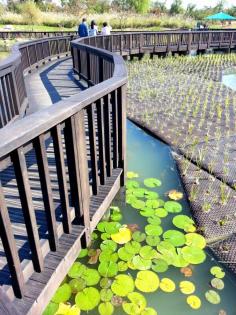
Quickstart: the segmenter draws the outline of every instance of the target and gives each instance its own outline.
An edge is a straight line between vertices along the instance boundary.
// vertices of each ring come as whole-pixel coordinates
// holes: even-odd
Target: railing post
[[[211,46],[212,36],[212,32],[209,32],[208,35],[208,39],[207,48],[210,48]]]
[[[189,32],[188,37],[188,50],[187,48],[189,54],[190,53],[191,53],[192,42],[193,36],[192,32]]]
[[[123,53],[123,35],[122,34],[118,35],[120,36],[120,54],[122,57]]]

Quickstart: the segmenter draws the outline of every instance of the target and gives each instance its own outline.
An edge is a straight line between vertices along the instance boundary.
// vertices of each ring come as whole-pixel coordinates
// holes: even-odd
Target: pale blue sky
[[[219,1],[217,0],[182,0],[185,7],[186,7],[188,3],[192,3],[197,5],[198,9],[199,8],[206,6],[212,6],[216,5]],[[234,5],[236,6],[236,0],[227,0],[225,1],[226,7]],[[166,2],[169,7],[173,0],[172,0],[167,0]]]

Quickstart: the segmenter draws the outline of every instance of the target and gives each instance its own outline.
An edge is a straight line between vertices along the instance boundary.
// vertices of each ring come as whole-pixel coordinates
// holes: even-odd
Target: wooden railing
[[[78,31],[50,31],[46,32],[38,31],[1,31],[0,34],[0,39],[13,39],[17,38],[38,39],[50,37],[63,36],[77,36]]]

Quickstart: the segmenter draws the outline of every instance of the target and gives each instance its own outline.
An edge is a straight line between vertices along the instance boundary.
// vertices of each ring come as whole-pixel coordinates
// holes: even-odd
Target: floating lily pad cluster
[[[206,258],[205,250],[206,242],[203,236],[197,233],[193,220],[188,216],[181,214],[183,207],[179,200],[183,197],[182,193],[175,190],[168,191],[166,200],[161,199],[157,191],[162,182],[155,178],[146,178],[142,184],[138,179],[138,174],[134,172],[128,172],[128,178],[126,186],[126,202],[132,207],[131,211],[137,211],[146,223],[143,229],[139,228],[137,224],[123,224],[121,210],[115,206],[110,207],[110,215],[100,222],[92,236],[93,241],[90,248],[81,250],[78,258],[69,271],[65,282],[59,288],[45,311],[44,315],[58,314],[63,315],[78,315],[82,311],[96,310],[99,315],[110,315],[115,313],[116,308],[122,308],[124,314],[139,315],[157,315],[157,311],[148,305],[144,294],[160,291],[169,294],[177,290],[185,296],[186,302],[192,309],[199,309],[202,303],[199,297],[195,295],[196,287],[194,283],[185,279],[177,283],[164,275],[170,267],[180,268],[181,273],[186,277],[191,277],[193,270],[192,266],[203,263]],[[225,273],[218,267],[213,267],[210,272],[214,277],[211,282],[212,289],[206,292],[205,297],[210,303],[217,304],[221,300],[215,289],[220,291],[224,286],[222,279]],[[174,227],[165,231],[162,223],[170,215]]]

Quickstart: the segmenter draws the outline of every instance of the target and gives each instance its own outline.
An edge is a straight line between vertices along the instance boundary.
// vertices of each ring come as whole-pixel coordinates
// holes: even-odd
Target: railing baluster
[[[47,221],[49,237],[49,241],[50,247],[52,251],[56,251],[58,243],[57,227],[56,224],[55,208],[52,195],[51,181],[50,179],[48,163],[44,137],[45,136],[41,135],[34,140],[34,146],[36,154],[37,161],[39,174],[44,204],[46,217]]]
[[[14,292],[18,298],[22,298],[24,290],[24,279],[20,263],[18,252],[17,250],[11,223],[9,216],[7,207],[4,198],[4,193],[0,182],[0,235],[7,260],[11,276]]]
[[[106,166],[106,173],[107,177],[110,177],[112,172],[111,152],[111,129],[110,110],[110,96],[109,94],[105,96],[104,97],[104,126],[105,144],[105,148]]]
[[[23,148],[19,148],[13,152],[11,156],[13,163],[17,184],[19,190],[19,194],[22,206],[22,209],[25,221],[26,228],[31,251],[32,253],[32,259],[35,271],[40,272],[43,270],[43,258],[41,249],[39,239],[38,229],[35,215],[30,186],[29,180],[28,178],[26,162],[23,150]]]
[[[61,127],[62,126],[58,125],[51,130],[53,140],[55,157],[57,170],[58,181],[59,189],[63,219],[63,228],[65,233],[70,233],[71,231],[71,220],[69,203],[68,194],[68,190],[66,176],[65,162],[62,142]]]
[[[118,166],[118,123],[117,104],[117,90],[116,90],[111,93],[112,112],[112,130],[113,148],[113,168],[117,168]]]
[[[104,129],[104,112],[103,101],[104,100],[100,99],[96,102],[97,116],[98,136],[99,154],[100,174],[100,184],[103,185],[105,184],[106,173],[105,154],[105,148]]]
[[[91,163],[92,173],[92,187],[93,193],[95,196],[98,192],[98,184],[99,186],[98,179],[98,173],[97,158],[96,139],[96,130],[94,114],[94,107],[92,103],[87,109],[88,121],[89,140],[90,146]]]

